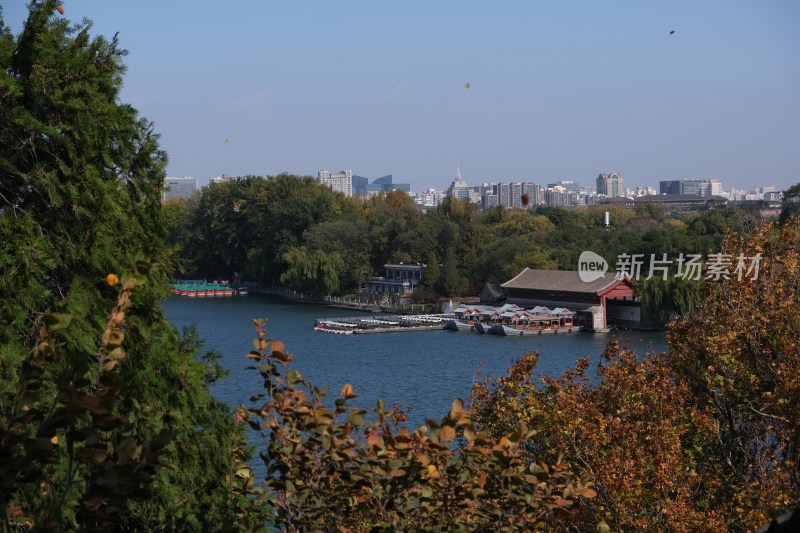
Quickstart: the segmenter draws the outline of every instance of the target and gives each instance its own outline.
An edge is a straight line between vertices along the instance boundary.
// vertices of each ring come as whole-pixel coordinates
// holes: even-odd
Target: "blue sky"
[[[270,175],[285,171],[303,175],[348,169],[369,179],[392,173],[396,182],[409,182],[415,192],[427,187],[445,188],[452,180],[458,163],[466,182],[530,180],[544,184],[567,178],[591,186],[600,172],[621,171],[627,186],[657,186],[660,179],[714,178],[722,181],[725,188],[770,185],[785,189],[800,179],[800,1],[725,0],[652,2],[544,1],[483,2],[438,0],[434,2],[324,1],[275,2],[242,0],[223,2],[64,0],[65,16],[72,20],[92,19],[95,33],[111,36],[118,31],[128,67],[122,98],[154,123],[170,159],[168,174],[197,176],[202,185],[216,175]],[[18,33],[27,11],[21,1],[3,2],[5,24]]]

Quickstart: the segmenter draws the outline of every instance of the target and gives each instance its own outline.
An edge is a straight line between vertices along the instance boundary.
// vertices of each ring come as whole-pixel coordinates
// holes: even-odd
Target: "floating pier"
[[[353,317],[319,318],[315,321],[314,329],[321,332],[346,335],[355,334],[390,333],[413,331],[424,331],[443,330],[446,322],[451,317],[444,315],[373,315],[366,317]]]

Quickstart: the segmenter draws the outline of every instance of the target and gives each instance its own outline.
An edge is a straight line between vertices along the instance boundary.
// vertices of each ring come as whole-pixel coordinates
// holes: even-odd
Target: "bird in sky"
[[[465,89],[469,89],[470,87],[470,83],[465,83]]]
[[[671,35],[675,34],[675,30],[672,30],[668,33]]]

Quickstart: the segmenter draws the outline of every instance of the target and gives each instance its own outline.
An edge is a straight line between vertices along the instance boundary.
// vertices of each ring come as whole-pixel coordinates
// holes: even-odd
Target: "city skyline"
[[[795,2],[675,2],[665,6],[623,1],[615,4],[510,2],[498,5],[445,1],[430,5],[387,5],[358,1],[343,5],[312,1],[301,5],[244,1],[231,6],[195,1],[190,7],[146,1],[124,4],[66,0],[64,16],[75,22],[87,17],[95,22],[92,33],[112,37],[117,31],[128,68],[121,97],[153,122],[170,160],[168,175],[197,177],[200,186],[219,175],[273,175],[284,172],[313,176],[321,169],[347,169],[372,178],[390,173],[416,191],[447,188],[459,163],[464,180],[472,186],[485,181],[574,181],[589,186],[599,173],[620,172],[631,185],[656,185],[660,180],[717,179],[730,188],[747,188],[757,182],[784,189],[800,181],[800,72],[795,55],[800,46],[800,6]],[[5,24],[18,34],[27,11],[21,2],[3,8]]]

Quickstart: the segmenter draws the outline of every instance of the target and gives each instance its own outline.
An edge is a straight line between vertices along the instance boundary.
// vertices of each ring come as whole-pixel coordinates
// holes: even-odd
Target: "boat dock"
[[[346,335],[355,334],[392,333],[414,331],[424,331],[443,330],[449,316],[441,315],[397,315],[383,314],[379,315],[355,317],[320,318],[315,320],[314,330],[321,332]]]

